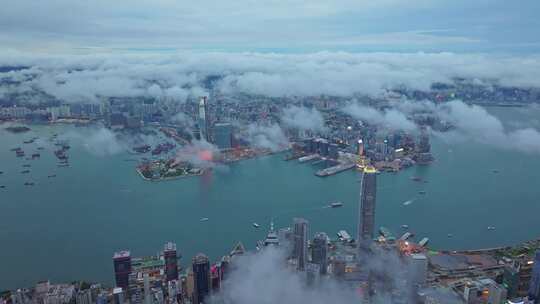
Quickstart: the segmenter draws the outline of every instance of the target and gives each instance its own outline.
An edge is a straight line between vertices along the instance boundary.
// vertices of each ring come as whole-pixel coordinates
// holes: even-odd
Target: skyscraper
[[[194,287],[193,294],[193,303],[198,304],[203,303],[205,299],[209,294],[210,290],[210,265],[208,257],[204,254],[200,253],[193,258],[192,266],[193,274]]]
[[[328,237],[326,233],[321,232],[316,234],[313,241],[312,252],[312,262],[320,266],[320,274],[327,274],[327,241]]]
[[[178,278],[178,259],[177,255],[176,244],[171,242],[169,242],[165,244],[163,253],[165,264],[166,280],[168,281],[177,280]]]
[[[305,266],[307,261],[307,249],[308,227],[308,221],[302,218],[294,218],[294,257],[297,261],[297,270],[301,270],[301,271],[305,270]]]
[[[536,252],[531,278],[529,285],[529,289],[528,294],[529,300],[532,300],[534,304],[539,304],[540,302],[540,250]]]
[[[214,142],[219,149],[230,149],[232,146],[232,124],[228,123],[216,123],[214,126]]]
[[[199,112],[198,123],[200,134],[200,139],[202,140],[209,141],[208,130],[208,116],[207,118],[208,113],[207,98],[208,97],[204,96],[200,98],[199,105]]]
[[[377,170],[373,167],[369,166],[365,168],[364,167],[361,188],[359,214],[358,233],[357,240],[360,245],[369,246],[369,244],[374,237],[374,226],[376,202],[376,189],[377,185],[376,181],[377,177]]]
[[[131,272],[131,259],[130,252],[125,250],[125,251],[116,252],[113,257],[114,270],[115,274],[115,279],[116,287],[120,287],[124,290],[127,290],[129,286],[129,275]]]

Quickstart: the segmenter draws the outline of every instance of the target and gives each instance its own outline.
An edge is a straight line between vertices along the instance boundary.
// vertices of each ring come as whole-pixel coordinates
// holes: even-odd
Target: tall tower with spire
[[[363,173],[361,185],[360,197],[359,216],[357,240],[361,247],[369,246],[369,243],[374,239],[375,213],[376,203],[377,171],[373,166],[368,166],[363,169]]]

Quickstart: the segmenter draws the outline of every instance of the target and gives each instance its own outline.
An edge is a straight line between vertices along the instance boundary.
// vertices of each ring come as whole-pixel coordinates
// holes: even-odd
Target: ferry
[[[423,247],[426,246],[429,241],[429,238],[426,237],[422,239],[418,244]]]
[[[254,222],[253,225],[253,227],[258,228],[261,226],[259,224]]]
[[[199,220],[202,222],[204,222],[209,220],[209,218],[204,217]]]
[[[343,205],[343,203],[339,201],[335,202],[333,202],[329,205],[331,208],[335,208],[342,207]]]

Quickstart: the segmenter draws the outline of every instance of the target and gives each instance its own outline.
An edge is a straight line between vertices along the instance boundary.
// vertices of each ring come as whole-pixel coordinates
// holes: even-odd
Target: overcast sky
[[[85,51],[120,49],[165,51],[179,49],[242,51],[310,52],[323,50],[364,51],[380,51],[535,52],[540,48],[540,0],[331,0],[236,0],[232,1],[200,0],[195,1],[173,0],[49,0],[45,1],[25,0],[10,1],[1,0],[2,4],[0,11],[0,45],[5,49],[53,52],[60,50]]]

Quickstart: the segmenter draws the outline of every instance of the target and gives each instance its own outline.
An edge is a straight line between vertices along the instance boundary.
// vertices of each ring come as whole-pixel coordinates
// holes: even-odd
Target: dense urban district
[[[21,136],[21,147],[8,147],[19,157],[37,161],[45,146],[29,150],[29,144],[40,139],[24,137],[34,124],[73,124],[82,128],[99,126],[129,144],[127,150],[137,163],[134,169],[147,181],[159,181],[201,175],[218,163],[224,164],[283,151],[283,160],[324,165],[314,174],[319,177],[326,177],[348,170],[359,170],[362,174],[358,212],[358,229],[353,236],[343,230],[333,233],[316,232],[311,239],[308,220],[295,218],[291,227],[275,229],[272,222],[265,238],[262,234],[254,252],[247,252],[242,243],[237,244],[217,262],[200,253],[191,259],[181,256],[181,251],[174,242],[167,242],[159,255],[134,257],[128,249],[112,254],[111,270],[114,277],[114,287],[98,282],[81,281],[68,283],[39,282],[33,287],[4,291],[0,294],[0,303],[80,303],[221,303],[220,295],[227,287],[226,280],[240,270],[245,257],[263,255],[274,250],[282,256],[276,268],[281,268],[302,278],[302,288],[317,289],[331,281],[356,294],[358,302],[375,303],[382,297],[394,303],[540,303],[540,241],[536,240],[508,247],[463,251],[441,251],[429,247],[429,238],[416,240],[405,224],[396,236],[386,228],[375,229],[377,175],[383,172],[397,172],[409,166],[430,164],[437,157],[431,154],[430,131],[445,132],[454,128],[452,123],[423,108],[408,112],[407,117],[416,127],[408,130],[359,118],[345,110],[353,101],[382,113],[400,103],[428,100],[438,105],[455,99],[486,105],[518,106],[539,100],[537,91],[499,87],[487,89],[470,84],[461,78],[454,85],[434,84],[429,92],[394,90],[379,98],[356,96],[354,101],[349,98],[327,96],[274,98],[241,94],[232,96],[212,92],[208,96],[192,97],[181,103],[162,98],[132,97],[102,97],[99,103],[65,103],[38,92],[41,102],[29,102],[28,96],[13,96],[1,101],[0,116],[6,130]],[[52,142],[59,166],[69,167],[70,139],[60,134],[53,134],[45,140]],[[377,268],[369,265],[396,263],[394,268]],[[328,208],[340,208],[341,202],[332,202]],[[31,170],[24,170],[20,174],[29,174]]]

